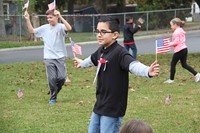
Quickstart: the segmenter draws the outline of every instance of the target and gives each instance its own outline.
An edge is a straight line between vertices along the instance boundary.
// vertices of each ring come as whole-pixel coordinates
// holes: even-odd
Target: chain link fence
[[[191,14],[191,8],[182,8],[184,9],[179,9],[159,10],[153,11],[133,12],[129,12],[110,14],[104,14],[82,15],[66,15],[62,14],[63,17],[72,25],[73,29],[71,32],[93,32],[95,31],[98,20],[101,16],[114,16],[120,19],[120,29],[122,30],[125,23],[125,21],[126,17],[130,15],[133,16],[135,23],[137,23],[137,18],[141,18],[145,21],[142,26],[142,30],[148,32],[159,29],[169,29],[169,23],[172,18],[177,17],[178,17],[183,20],[190,21],[199,21],[199,19],[193,20]],[[0,39],[0,41],[14,41],[29,40],[33,39],[33,35],[29,34],[27,28],[26,23],[22,15],[11,15],[2,17],[7,18],[4,21],[6,33],[6,38],[2,39]],[[34,28],[47,23],[46,15],[41,15],[31,14],[30,17]]]

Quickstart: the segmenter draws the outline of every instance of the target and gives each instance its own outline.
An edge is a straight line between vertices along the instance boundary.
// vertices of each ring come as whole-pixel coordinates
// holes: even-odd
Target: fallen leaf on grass
[[[135,92],[135,89],[131,88],[133,89],[130,89],[130,91]]]
[[[147,97],[142,97],[145,99],[150,99]]]
[[[83,101],[79,101],[77,104],[82,106],[84,102]]]

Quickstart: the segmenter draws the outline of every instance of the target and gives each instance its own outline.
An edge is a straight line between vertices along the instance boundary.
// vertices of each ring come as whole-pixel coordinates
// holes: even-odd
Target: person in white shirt
[[[72,29],[72,28],[68,22],[64,19],[58,10],[52,9],[54,10],[47,10],[46,12],[48,24],[45,24],[39,27],[35,28],[34,29],[30,21],[30,17],[26,9],[24,16],[27,24],[28,29],[30,33],[34,33],[35,37],[40,38],[40,36],[43,40],[44,44],[44,61],[46,66],[46,70],[48,82],[50,90],[51,97],[50,98],[49,104],[54,104],[56,103],[57,95],[62,88],[65,82],[66,74],[66,70],[65,61],[67,53],[66,51],[65,40],[66,32]],[[58,23],[59,18],[62,22],[63,23]]]

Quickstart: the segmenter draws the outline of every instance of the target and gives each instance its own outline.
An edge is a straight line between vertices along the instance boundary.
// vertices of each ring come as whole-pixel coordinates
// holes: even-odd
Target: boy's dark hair
[[[46,15],[54,15],[54,9],[52,10],[48,10],[46,11]]]
[[[118,18],[113,17],[109,16],[104,16],[100,18],[98,22],[103,22],[108,24],[109,29],[113,32],[117,31],[118,32],[120,33],[120,25],[119,27],[120,22]]]
[[[131,19],[133,19],[133,16],[130,16],[130,15],[126,17],[126,22],[130,20]]]
[[[119,133],[153,133],[153,129],[148,124],[141,120],[129,120],[129,121],[125,123],[123,127],[121,129]]]

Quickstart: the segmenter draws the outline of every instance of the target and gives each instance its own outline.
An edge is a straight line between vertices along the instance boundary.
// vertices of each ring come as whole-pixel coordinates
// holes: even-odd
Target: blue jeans
[[[131,47],[132,53],[132,55],[135,60],[137,56],[137,48],[135,44],[130,44],[132,45],[124,45],[124,46],[127,50],[128,52]]]
[[[120,128],[123,117],[119,117],[117,118],[105,116],[99,115],[93,112],[92,113],[91,119],[88,131],[88,133],[118,133]]]

